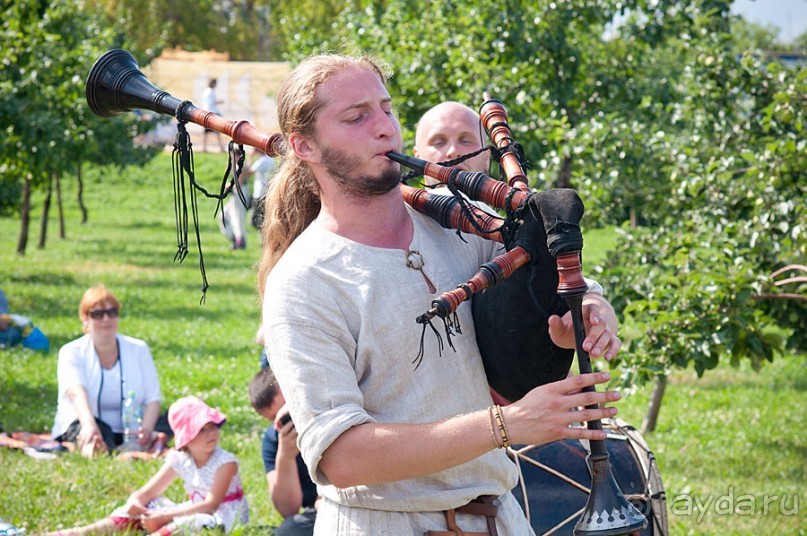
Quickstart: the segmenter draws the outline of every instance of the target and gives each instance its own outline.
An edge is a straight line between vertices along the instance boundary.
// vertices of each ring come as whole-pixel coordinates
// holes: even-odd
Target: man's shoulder
[[[278,443],[278,432],[271,423],[264,431],[262,437],[262,443],[266,444]]]
[[[315,224],[311,224],[295,239],[284,253],[270,274],[270,279],[276,272],[286,277],[303,276],[310,270],[325,263],[330,259],[338,256],[342,247],[337,237],[321,229]]]

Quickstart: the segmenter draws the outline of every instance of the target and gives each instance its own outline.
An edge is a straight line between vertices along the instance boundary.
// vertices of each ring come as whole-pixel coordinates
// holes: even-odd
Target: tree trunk
[[[81,222],[82,224],[86,223],[88,219],[88,215],[87,210],[83,202],[83,186],[81,170],[82,171],[81,163],[79,163],[77,170],[77,181],[78,185],[77,192],[77,199],[78,203],[81,213]]]
[[[648,412],[642,425],[641,433],[644,434],[654,431],[657,423],[663,397],[666,387],[667,381],[667,377],[659,377],[656,382],[648,408]]]
[[[31,186],[31,182],[30,178],[25,178],[23,182],[23,193],[20,220],[20,233],[16,252],[21,255],[24,255],[26,251],[30,224]]]
[[[65,222],[64,217],[60,183],[60,173],[57,173],[54,178],[55,178],[55,185],[57,202],[59,225],[59,236],[62,240],[66,238]]]
[[[571,188],[571,179],[572,159],[569,155],[563,158],[563,159],[560,171],[558,177],[558,188]]]
[[[52,195],[53,185],[53,175],[51,175],[51,179],[48,184],[45,200],[44,199],[41,221],[40,234],[39,238],[38,249],[44,249],[46,242],[48,218]]]

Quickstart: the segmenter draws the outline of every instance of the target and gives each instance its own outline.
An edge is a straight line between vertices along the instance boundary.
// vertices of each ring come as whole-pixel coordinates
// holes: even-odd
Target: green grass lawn
[[[156,361],[166,404],[185,394],[198,395],[228,414],[221,444],[239,456],[244,487],[251,506],[251,525],[268,525],[280,521],[269,502],[260,455],[260,435],[266,424],[251,410],[246,395],[247,384],[258,368],[259,348],[252,342],[260,319],[254,271],[260,253],[257,235],[250,235],[245,251],[229,251],[213,217],[214,201],[200,200],[203,247],[210,286],[205,304],[200,305],[201,282],[195,245],[183,265],[174,263],[175,239],[170,160],[164,154],[142,170],[90,170],[85,178],[85,200],[90,212],[89,222],[81,226],[71,183],[63,191],[67,239],[59,239],[54,217],[49,225],[46,249],[37,249],[42,196],[36,196],[28,251],[23,257],[14,254],[20,226],[17,219],[0,218],[0,282],[14,311],[31,317],[51,339],[52,349],[46,354],[18,348],[0,351],[0,421],[7,430],[48,431],[52,423],[56,399],[56,363],[59,346],[82,334],[76,307],[85,288],[103,281],[123,302],[120,331],[147,340]],[[671,534],[806,534],[802,492],[806,478],[803,396],[807,381],[804,355],[790,355],[757,372],[722,366],[699,380],[690,371],[678,371],[670,381],[656,432],[645,437],[657,457],[667,492]],[[0,517],[32,532],[86,523],[107,514],[158,469],[160,461],[119,462],[105,457],[91,461],[72,455],[53,460],[35,460],[18,451],[0,450]],[[215,190],[226,162],[220,155],[196,155],[198,179],[210,190]],[[647,385],[620,403],[620,416],[637,427],[641,424],[651,389]],[[613,243],[608,229],[586,234],[587,264],[599,263]],[[168,491],[176,500],[183,497],[179,483]]]

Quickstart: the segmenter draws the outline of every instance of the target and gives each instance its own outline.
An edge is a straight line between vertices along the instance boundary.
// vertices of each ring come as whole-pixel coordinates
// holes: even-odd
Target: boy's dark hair
[[[266,368],[261,370],[254,376],[249,385],[248,390],[248,394],[251,405],[257,412],[269,407],[272,403],[279,391],[279,387],[271,368]]]

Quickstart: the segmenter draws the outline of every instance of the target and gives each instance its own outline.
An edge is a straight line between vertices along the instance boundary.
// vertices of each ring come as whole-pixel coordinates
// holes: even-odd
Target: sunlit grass
[[[120,331],[146,340],[152,349],[161,379],[165,405],[182,395],[197,394],[229,415],[222,436],[223,446],[238,455],[246,495],[250,503],[252,524],[265,526],[279,520],[269,503],[260,455],[260,435],[266,423],[249,408],[245,388],[258,367],[259,348],[252,342],[259,320],[254,266],[260,256],[257,235],[250,235],[246,251],[230,251],[213,218],[215,202],[200,199],[202,239],[210,287],[205,304],[200,305],[201,284],[194,238],[185,263],[174,264],[175,238],[170,161],[164,154],[146,168],[135,170],[92,170],[85,174],[85,200],[90,211],[90,223],[81,226],[70,179],[63,196],[66,213],[67,239],[60,239],[52,216],[45,250],[37,250],[41,196],[36,196],[28,252],[23,256],[14,255],[20,225],[16,219],[0,219],[0,282],[15,312],[30,316],[50,337],[52,348],[47,355],[17,348],[0,352],[0,420],[6,430],[49,431],[56,401],[56,363],[58,347],[82,334],[76,310],[83,290],[101,280],[124,302]],[[656,455],[667,491],[671,534],[805,534],[802,502],[806,473],[803,397],[807,379],[804,355],[780,358],[757,373],[747,368],[722,366],[699,379],[690,371],[675,372],[668,386],[657,430],[645,438]],[[72,455],[53,460],[35,460],[17,451],[0,450],[0,517],[35,532],[48,528],[69,527],[105,516],[154,472],[161,462],[119,462],[104,457],[91,462]],[[613,243],[613,232],[607,229],[585,233],[585,266],[601,263]],[[643,420],[651,388],[647,385],[619,405],[621,417],[638,427]],[[220,156],[197,155],[198,179],[210,190],[215,190],[226,162]],[[717,506],[751,495],[762,510],[764,498],[789,497],[770,501],[766,512],[724,514]],[[182,488],[175,484],[168,494],[182,500]],[[686,512],[687,497],[693,506]]]

